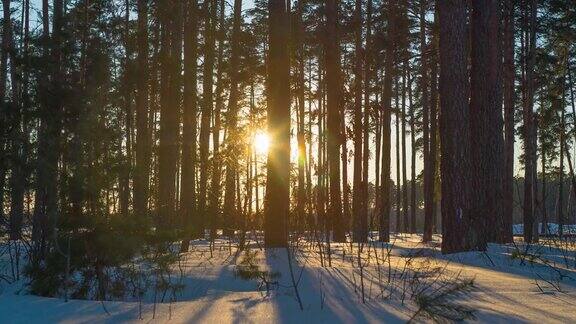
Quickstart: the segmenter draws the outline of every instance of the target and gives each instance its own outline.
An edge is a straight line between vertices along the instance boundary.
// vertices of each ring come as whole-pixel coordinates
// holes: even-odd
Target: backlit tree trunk
[[[270,137],[270,143],[268,151],[266,192],[264,217],[265,247],[283,247],[287,245],[287,227],[289,212],[289,186],[290,164],[290,85],[289,81],[290,63],[288,48],[289,36],[289,15],[288,10],[289,4],[284,0],[268,0],[269,16],[269,44],[267,64],[267,71],[268,133]]]
[[[330,192],[329,207],[329,217],[332,223],[334,241],[339,242],[345,242],[345,227],[342,220],[342,204],[340,170],[340,163],[339,159],[341,139],[343,135],[340,132],[340,118],[343,118],[342,97],[342,83],[338,29],[338,14],[339,0],[326,0],[326,4],[325,8],[326,14],[325,60],[326,64],[327,110],[327,155],[328,163]]]

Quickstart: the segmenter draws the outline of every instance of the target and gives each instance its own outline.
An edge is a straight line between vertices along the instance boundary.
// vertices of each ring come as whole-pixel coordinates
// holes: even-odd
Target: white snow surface
[[[419,308],[411,296],[410,275],[403,269],[419,269],[431,279],[438,273],[445,273],[448,278],[474,278],[474,289],[457,301],[475,310],[476,321],[489,323],[532,322],[555,323],[576,323],[576,251],[573,246],[533,246],[528,250],[533,257],[522,260],[515,256],[526,251],[526,246],[520,243],[505,245],[490,244],[488,252],[468,252],[446,255],[440,253],[438,236],[431,244],[422,244],[420,235],[393,235],[390,244],[373,242],[363,247],[362,254],[365,294],[365,304],[362,303],[359,269],[357,265],[358,244],[332,244],[331,268],[324,257],[322,266],[316,242],[300,241],[293,251],[293,268],[304,310],[300,310],[291,281],[286,249],[260,249],[257,244],[250,244],[250,250],[256,253],[257,263],[261,269],[280,273],[278,287],[268,294],[258,289],[258,282],[239,278],[235,274],[236,265],[244,259],[244,253],[237,253],[234,246],[230,251],[227,240],[217,240],[211,258],[207,241],[195,241],[192,250],[183,256],[181,281],[185,286],[174,302],[155,303],[150,298],[141,303],[134,301],[114,301],[70,300],[40,297],[29,294],[22,281],[11,284],[0,284],[0,323],[117,323],[121,322],[174,323],[371,323],[406,323]],[[430,321],[425,317],[416,317],[417,322]],[[390,262],[384,259],[388,250],[391,255]]]

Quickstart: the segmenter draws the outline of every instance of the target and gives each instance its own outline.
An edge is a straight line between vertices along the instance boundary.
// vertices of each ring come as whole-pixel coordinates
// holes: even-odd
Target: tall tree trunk
[[[180,203],[182,222],[186,236],[198,237],[201,231],[201,223],[200,216],[196,208],[196,174],[197,152],[197,121],[198,105],[197,82],[197,68],[198,50],[197,46],[198,36],[198,4],[196,0],[192,0],[187,3],[184,25],[184,80],[183,113],[182,156],[182,161]],[[189,242],[187,237],[183,242],[181,249],[183,251],[187,251]]]
[[[212,142],[213,146],[212,173],[211,189],[209,196],[209,213],[207,216],[210,221],[210,234],[211,240],[215,238],[217,225],[220,225],[221,217],[220,218],[221,210],[220,206],[221,194],[221,185],[222,159],[220,151],[221,114],[223,103],[223,50],[225,34],[224,19],[224,0],[220,0],[219,10],[218,37],[217,68],[216,76],[217,75],[215,98],[214,123],[212,132],[213,138]]]
[[[396,107],[395,119],[396,141],[395,145],[396,149],[396,184],[395,188],[396,190],[395,194],[396,202],[396,232],[400,234],[403,230],[402,223],[403,223],[402,218],[401,208],[402,202],[402,184],[401,161],[401,150],[400,139],[401,135],[400,130],[401,125],[400,122],[400,111],[399,88],[399,77],[395,77],[395,109]]]
[[[181,10],[179,1],[166,1],[159,8],[159,21],[162,27],[160,56],[161,70],[161,81],[160,98],[161,102],[160,113],[159,172],[159,224],[161,228],[172,229],[175,224],[176,191],[176,174],[178,153],[179,131],[181,57],[182,26],[180,16]]]
[[[439,94],[438,89],[438,63],[439,43],[438,14],[436,9],[434,16],[434,23],[432,33],[431,45],[433,54],[431,58],[430,71],[430,88],[431,92],[430,99],[430,159],[429,164],[431,182],[428,195],[432,196],[431,212],[432,216],[432,229],[429,229],[432,233],[437,232],[440,227],[439,222],[440,218],[437,215],[437,204],[436,189],[439,185],[439,181],[438,162],[439,158],[438,151],[438,110],[439,109],[438,98]]]
[[[503,78],[504,123],[504,132],[505,138],[504,142],[505,148],[505,161],[503,183],[502,231],[500,232],[501,241],[505,243],[511,243],[513,239],[512,232],[513,216],[514,151],[515,133],[514,135],[515,113],[515,91],[514,87],[515,77],[514,46],[515,48],[514,31],[514,24],[515,0],[506,0],[503,5],[503,20],[504,24],[503,29],[503,53],[504,57]]]
[[[120,209],[122,217],[127,217],[129,212],[130,190],[130,180],[132,168],[132,145],[133,117],[132,105],[133,85],[130,77],[131,73],[131,64],[132,48],[129,41],[130,27],[130,0],[125,0],[124,12],[124,47],[125,53],[123,71],[123,98],[125,118],[126,144],[125,149],[126,151],[122,161],[123,169],[119,176],[119,183]],[[87,43],[87,35],[90,27],[88,23],[88,10],[89,6],[87,0],[85,0],[85,25],[84,27],[86,36],[82,43]],[[73,188],[71,193],[78,196],[76,205],[79,205],[81,201],[80,191],[80,186],[76,185],[77,188]],[[79,215],[81,212],[78,206],[75,214]],[[83,45],[84,51],[86,50],[86,45]]]
[[[411,150],[411,165],[410,206],[410,233],[416,233],[416,158],[417,150],[416,146],[415,113],[415,108],[412,97],[412,89],[411,85],[412,81],[410,73],[408,76],[409,83],[408,94],[410,106],[410,128]]]
[[[459,252],[467,248],[464,243],[468,234],[467,222],[468,216],[468,171],[469,167],[468,141],[469,137],[468,118],[468,101],[469,95],[467,66],[466,43],[468,39],[467,26],[467,3],[459,0],[446,0],[437,2],[440,26],[439,52],[440,56],[440,102],[441,106],[440,123],[441,157],[442,192],[442,253],[449,253]]]
[[[138,77],[136,84],[137,89],[136,102],[136,126],[137,130],[136,145],[136,163],[134,179],[134,209],[135,215],[142,217],[148,214],[149,180],[150,175],[151,147],[151,131],[149,127],[150,118],[149,103],[149,70],[148,15],[148,0],[138,0],[137,5],[138,18],[137,29],[137,47]]]
[[[409,65],[407,59],[403,64],[402,90],[401,107],[401,132],[400,136],[401,142],[401,152],[402,162],[401,166],[402,170],[402,203],[403,225],[403,232],[409,232],[410,226],[408,203],[408,192],[407,169],[407,158],[406,135],[407,137],[406,128],[406,105],[407,105],[406,101],[408,84],[407,80]]]
[[[500,43],[500,6],[498,0],[472,1],[471,31],[472,35],[471,48],[471,92],[469,122],[470,120],[470,159],[471,165],[470,186],[474,188],[475,194],[470,196],[470,218],[474,227],[480,230],[477,237],[468,237],[471,248],[486,249],[486,240],[490,242],[503,242],[501,235],[504,229],[502,210],[504,154],[502,108],[502,55]]]
[[[361,0],[355,0],[354,25],[354,36],[355,48],[354,71],[354,121],[353,125],[354,129],[354,179],[353,202],[353,226],[354,224],[353,239],[354,242],[364,242],[368,239],[364,232],[363,226],[365,222],[364,220],[363,205],[366,203],[364,198],[364,185],[362,179],[363,156],[362,151],[363,147],[362,138],[363,133],[362,116],[362,36],[362,4]]]
[[[343,118],[342,95],[342,83],[338,27],[338,14],[339,0],[326,0],[326,5],[325,9],[326,15],[325,59],[326,63],[327,111],[328,115],[327,128],[327,153],[330,189],[330,199],[329,212],[330,218],[334,232],[334,241],[339,242],[345,242],[345,227],[342,218],[342,204],[340,170],[340,163],[339,159],[340,151],[340,146],[342,137],[340,123],[340,118]]]
[[[381,191],[380,197],[381,201],[381,208],[379,218],[379,241],[388,243],[390,235],[390,213],[391,207],[390,186],[392,182],[390,178],[391,174],[391,114],[392,106],[391,102],[392,94],[392,86],[394,70],[394,54],[396,30],[395,16],[396,8],[396,0],[389,2],[388,19],[389,24],[386,31],[387,41],[385,51],[385,66],[382,99],[382,144],[380,181]]]
[[[369,152],[370,142],[370,113],[371,109],[370,98],[370,84],[372,76],[371,65],[371,44],[372,22],[372,0],[367,0],[366,17],[366,42],[365,49],[363,53],[364,65],[364,110],[363,119],[364,123],[363,132],[363,168],[362,166],[363,195],[362,222],[363,235],[367,237],[372,224],[368,224],[369,216],[369,195],[368,191],[369,185],[369,181],[368,177],[369,173],[370,151]]]
[[[523,210],[524,226],[524,239],[526,243],[532,243],[533,239],[533,228],[535,227],[534,214],[534,199],[533,176],[535,170],[535,166],[532,157],[535,150],[532,139],[533,133],[533,108],[535,84],[534,79],[534,73],[536,41],[536,27],[537,5],[537,0],[530,0],[528,6],[528,0],[524,9],[526,23],[529,27],[527,48],[528,53],[525,68],[524,93],[523,112],[523,120],[524,124],[523,129],[525,158],[524,163],[525,176],[524,183],[524,206]]]
[[[204,25],[204,37],[205,41],[204,46],[203,83],[203,100],[199,140],[200,150],[200,176],[199,191],[197,199],[198,203],[199,230],[202,236],[206,224],[207,212],[207,198],[208,177],[210,169],[209,164],[210,122],[211,122],[213,107],[213,79],[214,59],[215,37],[215,30],[217,10],[217,0],[208,0],[204,2],[204,12],[207,14]]]
[[[232,49],[230,63],[230,90],[227,113],[227,153],[230,155],[225,159],[226,163],[225,190],[224,201],[224,225],[231,229],[238,227],[241,223],[239,217],[239,212],[235,207],[236,196],[235,193],[235,182],[238,172],[238,162],[234,157],[241,153],[239,151],[240,134],[237,129],[239,89],[239,57],[241,24],[242,18],[242,0],[234,0],[233,26],[231,44]],[[248,201],[251,207],[252,202],[250,198]],[[250,171],[252,166],[249,166]]]
[[[423,160],[424,168],[423,175],[424,211],[424,219],[423,242],[430,242],[432,239],[433,229],[434,183],[434,173],[432,161],[434,158],[430,152],[430,147],[431,137],[436,136],[430,130],[430,119],[431,110],[434,109],[429,101],[429,93],[436,89],[428,89],[428,49],[426,43],[426,15],[428,8],[428,0],[420,0],[420,13],[419,17],[420,29],[421,70],[421,79],[420,84],[422,95],[423,129]]]
[[[9,136],[11,149],[10,158],[10,179],[9,183],[11,188],[10,199],[10,210],[9,231],[11,240],[16,240],[20,239],[24,205],[23,199],[24,193],[24,169],[22,152],[24,147],[23,118],[23,109],[19,95],[18,87],[19,87],[16,71],[19,70],[16,58],[16,50],[14,44],[12,21],[11,14],[10,1],[2,1],[4,21],[3,26],[4,31],[3,36],[3,56],[3,60],[2,64],[8,64],[7,60],[9,57],[11,75],[10,79],[11,87],[11,94],[10,99],[5,98],[0,104],[8,110],[6,114],[1,117],[7,116],[10,124],[7,130],[2,130],[2,132],[8,132]],[[3,203],[0,208],[4,208]]]
[[[296,221],[298,229],[303,229],[305,222],[306,189],[305,185],[306,173],[305,169],[306,165],[305,120],[305,82],[304,77],[305,73],[304,69],[305,65],[304,40],[305,34],[305,30],[302,19],[304,4],[302,0],[298,0],[295,17],[295,35],[294,39],[297,63],[297,87],[298,91],[297,96],[297,119],[298,123],[297,128],[298,156],[298,176],[297,199],[297,217]]]
[[[542,222],[540,232],[546,235],[550,234],[548,227],[548,218],[546,198],[547,196],[547,186],[546,173],[547,169],[546,158],[545,150],[541,150],[542,185],[541,195],[542,215]]]
[[[289,81],[290,63],[288,48],[289,36],[289,14],[288,10],[289,4],[284,0],[268,0],[269,16],[269,46],[267,62],[268,77],[267,81],[268,109],[268,133],[270,137],[270,146],[268,151],[266,192],[264,217],[265,247],[287,247],[287,227],[289,212],[289,186],[290,164],[290,85]]]

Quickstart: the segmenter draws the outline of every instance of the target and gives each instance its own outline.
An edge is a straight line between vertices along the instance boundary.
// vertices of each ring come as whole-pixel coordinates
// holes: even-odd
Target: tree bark
[[[514,33],[514,24],[515,0],[506,0],[503,5],[504,12],[503,13],[504,28],[503,37],[503,53],[504,57],[503,78],[504,123],[505,164],[504,169],[503,186],[502,230],[500,236],[503,243],[510,243],[514,240],[512,234],[513,216],[514,152],[515,133],[514,135],[515,117],[515,91],[514,87],[515,77],[514,46],[515,46]]]
[[[452,253],[467,250],[465,243],[468,232],[468,188],[469,152],[468,101],[469,95],[467,66],[466,43],[468,39],[467,26],[467,3],[459,0],[446,0],[437,2],[440,26],[439,52],[440,56],[440,102],[441,106],[440,123],[441,157],[442,192],[442,253]]]
[[[203,236],[207,216],[207,196],[209,168],[209,161],[210,125],[213,108],[213,79],[214,59],[215,37],[215,24],[217,12],[216,0],[205,0],[203,11],[207,14],[204,25],[204,37],[205,41],[204,46],[203,83],[203,100],[199,141],[200,148],[199,152],[200,158],[200,176],[199,191],[197,201],[198,201],[199,233]]]
[[[236,144],[240,142],[240,134],[237,129],[239,86],[239,60],[240,38],[242,0],[235,0],[234,4],[233,23],[230,66],[230,91],[228,103],[227,122],[227,133],[228,131],[227,144],[226,173],[225,184],[224,207],[224,223],[227,227],[232,229],[241,224],[238,218],[238,211],[235,207],[236,196],[235,193],[235,182],[238,172],[238,161],[234,157],[241,153],[239,145]],[[249,205],[252,203],[250,198]]]
[[[287,247],[287,237],[288,231],[287,227],[289,212],[289,186],[290,164],[290,84],[289,80],[290,68],[290,62],[288,49],[289,35],[289,22],[288,3],[284,0],[268,0],[269,16],[269,45],[267,63],[267,68],[268,132],[270,139],[267,162],[267,176],[264,218],[265,240],[265,247]]]
[[[420,27],[421,70],[421,79],[420,84],[422,95],[423,127],[423,149],[424,177],[423,181],[424,201],[424,219],[423,242],[430,242],[432,239],[433,229],[434,181],[433,173],[434,174],[432,161],[434,158],[430,152],[430,147],[431,137],[436,135],[430,133],[430,116],[432,108],[429,101],[429,93],[435,89],[428,90],[428,57],[426,41],[426,21],[425,17],[428,9],[427,0],[420,0],[420,13],[419,17]]]
[[[502,109],[502,55],[500,45],[500,8],[499,1],[493,0],[472,2],[471,31],[472,35],[471,48],[471,92],[469,121],[470,125],[470,160],[471,164],[470,187],[474,188],[475,194],[470,196],[470,218],[473,226],[480,230],[478,238],[468,237],[470,246],[485,250],[486,242],[503,242],[501,235],[504,230],[502,210],[503,204],[503,186],[504,153]]]
[[[137,51],[138,71],[138,79],[136,82],[137,91],[136,98],[136,126],[137,130],[136,145],[136,165],[134,177],[134,211],[136,216],[144,216],[148,214],[149,180],[150,173],[151,147],[151,131],[148,126],[150,117],[149,106],[149,71],[148,16],[148,0],[138,0],[137,5],[138,16],[137,35],[137,39],[138,47]]]
[[[342,203],[339,154],[340,156],[340,146],[342,137],[340,125],[340,119],[343,118],[342,93],[342,82],[338,28],[338,14],[339,0],[326,0],[326,27],[325,50],[326,72],[327,102],[326,110],[328,115],[327,128],[327,155],[328,163],[330,192],[329,207],[329,213],[335,242],[345,242],[345,228],[342,218]]]
[[[354,224],[353,239],[354,242],[367,242],[367,237],[363,229],[364,221],[363,205],[365,204],[363,176],[362,170],[363,164],[363,148],[362,137],[363,133],[362,116],[362,29],[362,4],[361,0],[355,0],[354,25],[354,39],[355,47],[354,70],[354,121],[353,125],[354,129],[354,179],[353,202],[353,226]]]
[[[527,1],[524,10],[525,29],[528,34],[527,42],[525,45],[527,49],[527,57],[525,65],[524,91],[523,110],[523,117],[524,157],[524,168],[525,172],[524,187],[524,206],[523,210],[524,226],[524,239],[526,243],[532,243],[533,239],[533,229],[535,225],[534,218],[534,199],[533,176],[535,168],[532,158],[534,150],[533,142],[532,138],[533,134],[533,118],[534,84],[533,80],[534,76],[534,72],[536,41],[536,26],[537,0],[530,0],[529,5]]]
[[[184,239],[181,249],[183,251],[188,251],[189,237],[198,237],[201,231],[201,223],[200,216],[196,208],[197,204],[196,199],[196,175],[197,153],[197,121],[198,105],[197,82],[197,68],[198,50],[197,46],[198,36],[198,4],[196,0],[192,0],[187,3],[186,11],[186,16],[184,24],[184,76],[183,117],[181,189],[180,196],[180,206],[182,221],[185,233],[188,237]]]
[[[389,242],[390,238],[390,212],[391,208],[390,185],[392,182],[390,178],[391,172],[391,113],[392,107],[391,103],[392,91],[392,86],[394,71],[394,54],[396,30],[395,16],[396,8],[396,1],[390,1],[389,5],[388,18],[389,23],[386,32],[387,40],[385,52],[385,72],[383,85],[382,102],[382,142],[380,182],[380,190],[381,208],[379,216],[379,242]]]
[[[161,66],[160,75],[161,80],[160,99],[161,104],[160,111],[160,130],[159,155],[158,159],[159,167],[159,224],[161,228],[172,229],[175,224],[176,190],[176,173],[178,153],[180,102],[181,42],[181,22],[180,15],[181,9],[177,1],[166,1],[159,8],[159,21],[162,27],[161,36],[160,62]]]

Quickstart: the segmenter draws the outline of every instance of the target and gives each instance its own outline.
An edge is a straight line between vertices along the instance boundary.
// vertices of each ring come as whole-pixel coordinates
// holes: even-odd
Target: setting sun
[[[268,151],[270,140],[269,135],[264,132],[259,131],[255,134],[253,144],[255,150],[257,154],[266,154]]]

